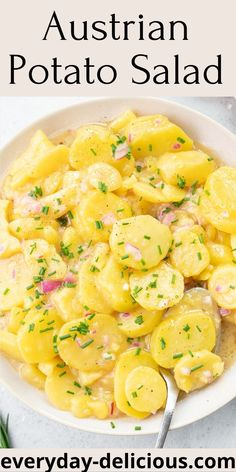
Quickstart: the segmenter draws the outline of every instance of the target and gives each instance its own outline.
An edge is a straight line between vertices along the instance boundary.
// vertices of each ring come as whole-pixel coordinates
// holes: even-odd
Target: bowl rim
[[[43,115],[26,126],[22,128],[0,148],[0,160],[3,153],[7,150],[9,146],[13,145],[26,134],[32,131],[36,127],[40,128],[46,120],[49,122],[59,115],[62,116],[73,110],[80,109],[91,104],[97,105],[102,104],[108,104],[112,101],[113,104],[118,104],[125,101],[127,104],[127,108],[129,108],[129,103],[137,101],[137,107],[142,107],[142,103],[151,104],[156,101],[156,104],[172,106],[183,112],[187,112],[204,119],[221,132],[236,144],[236,135],[224,126],[216,121],[212,118],[188,106],[166,99],[162,99],[158,97],[146,96],[148,97],[99,97],[93,98],[89,97],[77,97],[84,99],[75,104],[59,108],[50,113]],[[14,396],[36,412],[43,415],[53,421],[87,432],[118,436],[131,436],[156,434],[158,431],[158,427],[154,430],[153,426],[148,430],[134,431],[136,430],[122,432],[118,428],[107,431],[101,431],[99,427],[83,426],[80,425],[80,421],[78,418],[76,424],[63,417],[58,417],[56,413],[62,410],[55,409],[51,412],[45,410],[37,405],[37,403],[24,398],[7,380],[0,377],[0,384],[4,385]],[[192,419],[191,418],[172,424],[170,430],[174,430],[193,423],[212,414],[235,398],[236,392],[227,396],[227,401],[218,399],[215,404],[210,406],[207,412],[201,412]],[[110,422],[111,419],[105,420],[100,420],[94,419],[94,423],[101,425],[101,422]],[[127,423],[133,418],[125,419]],[[142,422],[140,419],[135,422]],[[230,368],[227,372],[230,374]]]

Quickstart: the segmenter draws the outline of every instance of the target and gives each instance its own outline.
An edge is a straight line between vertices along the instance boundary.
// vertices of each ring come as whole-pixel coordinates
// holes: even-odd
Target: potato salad
[[[12,360],[23,380],[42,390],[55,408],[65,410],[80,418],[93,416],[101,420],[125,415],[140,419],[153,415],[165,406],[168,391],[160,368],[170,369],[179,389],[187,394],[215,382],[223,373],[225,360],[219,350],[219,325],[233,327],[236,322],[236,169],[222,165],[208,152],[197,145],[185,131],[162,115],[140,116],[129,110],[111,122],[85,125],[51,139],[41,130],[36,131],[24,152],[13,162],[1,184],[0,201],[0,352]]]

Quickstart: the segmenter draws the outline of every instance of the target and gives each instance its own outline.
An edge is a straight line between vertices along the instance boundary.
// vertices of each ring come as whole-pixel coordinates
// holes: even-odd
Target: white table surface
[[[25,406],[1,386],[0,389],[0,412],[4,415],[10,414],[10,430],[14,447],[97,447],[122,447],[126,448],[139,447],[154,447],[155,435],[135,437],[112,437],[82,432],[56,423],[34,412]],[[184,428],[170,432],[165,447],[181,448],[188,447],[226,448],[235,447],[236,429],[236,399],[220,410],[198,422]],[[0,97],[0,147],[8,141],[12,136],[31,122],[52,111],[79,102],[81,98],[54,97],[32,98],[20,98]],[[236,99],[230,98],[180,98],[176,100],[211,116],[236,133]]]

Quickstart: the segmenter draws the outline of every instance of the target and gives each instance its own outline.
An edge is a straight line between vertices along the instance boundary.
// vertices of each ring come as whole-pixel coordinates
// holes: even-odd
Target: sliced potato
[[[236,282],[235,284],[236,276],[236,266],[233,264],[224,264],[217,267],[213,272],[208,282],[208,287],[211,294],[213,298],[220,307],[228,309],[236,309]]]
[[[18,254],[6,260],[0,260],[0,310],[5,311],[11,310],[15,306],[22,306],[25,298],[27,294],[26,288],[32,284],[32,275],[30,268],[26,264],[24,258],[22,254]]]
[[[137,272],[130,276],[130,281],[131,293],[133,297],[140,305],[148,310],[162,310],[165,308],[171,307],[179,302],[183,296],[184,290],[184,282],[183,277],[180,272],[163,262],[158,266],[145,273],[141,272]]]
[[[186,277],[194,276],[199,274],[209,265],[210,261],[209,254],[206,247],[199,236],[192,231],[182,229],[175,233],[174,234],[174,239],[172,249],[170,256],[171,263]]]
[[[92,165],[98,162],[103,162],[115,166],[120,171],[122,175],[130,175],[134,168],[134,161],[127,150],[127,156],[120,160],[116,160],[114,157],[114,151],[119,144],[119,138],[114,134],[111,131],[107,126],[94,124],[96,125],[88,125],[82,126],[78,129],[76,137],[71,147],[70,153],[70,157],[69,157],[72,168],[79,169]]]
[[[186,192],[178,187],[166,184],[162,182],[159,183],[154,186],[154,185],[138,181],[140,182],[134,182],[132,186],[133,191],[138,197],[142,198],[148,202],[157,203],[179,202],[183,200],[186,196]]]
[[[17,344],[17,337],[16,335],[4,330],[0,330],[0,352],[2,352],[11,358],[12,358],[18,361],[23,361],[23,358]]]
[[[136,368],[141,366],[148,367],[155,369],[158,373],[158,367],[150,354],[143,350],[131,349],[122,353],[120,356],[116,365],[115,371],[114,384],[114,391],[115,399],[118,409],[122,412],[129,416],[142,419],[149,415],[148,406],[146,411],[139,411],[133,408],[129,403],[126,394],[126,382],[129,374]]]
[[[117,169],[109,164],[100,162],[92,165],[88,168],[88,181],[94,188],[99,190],[103,193],[112,192],[118,189],[122,184],[122,179],[121,175]]]
[[[216,329],[212,318],[207,314],[202,311],[198,310],[188,313],[183,313],[181,316],[177,315],[169,317],[161,322],[153,332],[151,340],[151,353],[156,362],[163,367],[169,368],[173,368],[175,365],[186,353],[206,349],[210,351],[214,348],[216,340]]]
[[[120,329],[129,337],[134,338],[147,335],[159,324],[161,320],[163,315],[163,311],[147,310],[143,308],[139,307],[134,310],[135,311],[127,312],[118,314],[118,324]]]
[[[161,156],[158,160],[158,166],[160,170],[160,174],[165,182],[172,185],[177,185],[181,177],[183,180],[183,186],[184,184],[188,187],[193,185],[196,181],[198,185],[203,183],[207,180],[208,175],[214,171],[216,167],[215,161],[211,158],[205,153],[201,151],[192,150],[190,151],[181,152],[175,153],[176,152],[167,153]]]
[[[113,225],[117,220],[123,219],[131,216],[131,209],[126,201],[111,193],[104,194],[104,193],[97,191],[90,191],[82,200],[79,209],[79,213],[80,221],[82,221],[82,225],[81,232],[84,238],[88,240],[92,240],[96,242],[101,241],[108,241]]]
[[[192,141],[181,128],[169,121],[167,117],[160,115],[153,115],[151,116],[141,116],[131,121],[127,126],[125,132],[126,136],[128,137],[132,152],[135,158],[143,158],[147,156],[154,156],[158,157],[166,152],[175,151],[186,151],[192,149],[193,145]]]
[[[55,309],[43,309],[38,311],[36,310],[28,313],[25,318],[25,323],[19,330],[17,336],[17,341],[20,352],[25,362],[30,363],[37,363],[50,361],[52,359],[56,356],[57,351],[55,347],[56,338],[62,323]]]
[[[171,234],[169,228],[165,225],[162,224],[150,215],[140,215],[122,220],[114,224],[110,238],[110,245],[113,253],[118,262],[132,268],[141,269],[148,269],[158,264],[161,260],[165,258],[171,245]]]
[[[140,412],[147,411],[153,414],[158,410],[163,407],[166,400],[167,392],[166,384],[162,376],[153,368],[145,366],[139,366],[132,370],[128,375],[125,384],[125,393],[129,403],[130,403],[131,407]]]
[[[213,242],[209,241],[206,245],[207,248],[210,256],[210,263],[214,265],[218,265],[232,262],[232,260],[233,254],[231,249],[226,245]]]
[[[78,296],[79,301],[82,305],[87,306],[91,310],[93,310],[99,313],[108,313],[108,314],[112,312],[112,307],[110,301],[105,298],[100,288],[99,291],[99,285],[97,280],[100,269],[90,260],[88,260],[83,263],[79,273]]]
[[[97,285],[101,290],[104,297],[111,306],[113,310],[120,311],[130,310],[134,307],[135,303],[131,296],[129,284],[129,273],[124,269],[122,265],[117,262],[114,256],[110,256],[105,266],[102,270],[97,277]]]
[[[208,385],[217,379],[223,372],[224,368],[224,364],[219,356],[213,353],[206,350],[201,350],[203,351],[193,352],[191,355],[189,354],[184,355],[177,363],[174,370],[174,374],[177,385],[179,389],[184,391],[187,393],[194,390],[199,389]]]
[[[21,378],[40,390],[44,390],[46,377],[37,367],[36,365],[30,364],[22,364],[19,368],[19,374]]]
[[[219,230],[227,233],[236,234],[236,169],[230,167],[224,166],[217,169],[216,171],[209,175],[205,185],[205,189],[200,200],[200,207],[206,219],[215,227]]]
[[[108,315],[94,314],[84,318],[82,318],[68,322],[60,329],[58,348],[60,357],[71,367],[85,371],[104,370],[108,371],[113,368],[118,355],[126,348],[126,341],[124,335],[119,329],[117,322],[114,318]]]
[[[77,386],[76,377],[72,375],[71,370],[67,367],[62,368],[54,368],[53,373],[46,378],[45,391],[50,401],[56,408],[64,410],[70,410],[72,400],[74,401],[75,397],[82,395],[82,389]]]

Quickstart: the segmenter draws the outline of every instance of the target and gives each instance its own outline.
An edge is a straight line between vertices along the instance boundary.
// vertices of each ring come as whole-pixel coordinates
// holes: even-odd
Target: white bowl
[[[14,160],[27,145],[34,131],[40,128],[50,135],[62,130],[73,128],[79,125],[91,122],[99,122],[109,120],[129,108],[141,114],[150,114],[159,113],[167,115],[170,119],[178,124],[196,141],[210,148],[226,163],[233,166],[236,162],[236,136],[220,125],[209,118],[193,110],[171,102],[149,97],[151,98],[114,98],[90,100],[54,113],[34,123],[11,140],[0,153],[0,175],[4,174],[10,162]],[[58,422],[83,430],[98,433],[120,435],[149,434],[158,432],[160,425],[161,415],[154,416],[142,421],[129,418],[115,420],[116,428],[112,430],[109,419],[104,421],[93,419],[77,419],[67,412],[60,411],[51,406],[45,395],[20,379],[17,373],[7,360],[1,355],[0,360],[0,381],[15,395],[21,400],[36,411]],[[207,388],[195,392],[178,403],[171,427],[173,429],[185,426],[210,414],[226,404],[236,396],[236,365],[232,365],[221,378]],[[142,425],[141,431],[133,430],[136,425]]]

